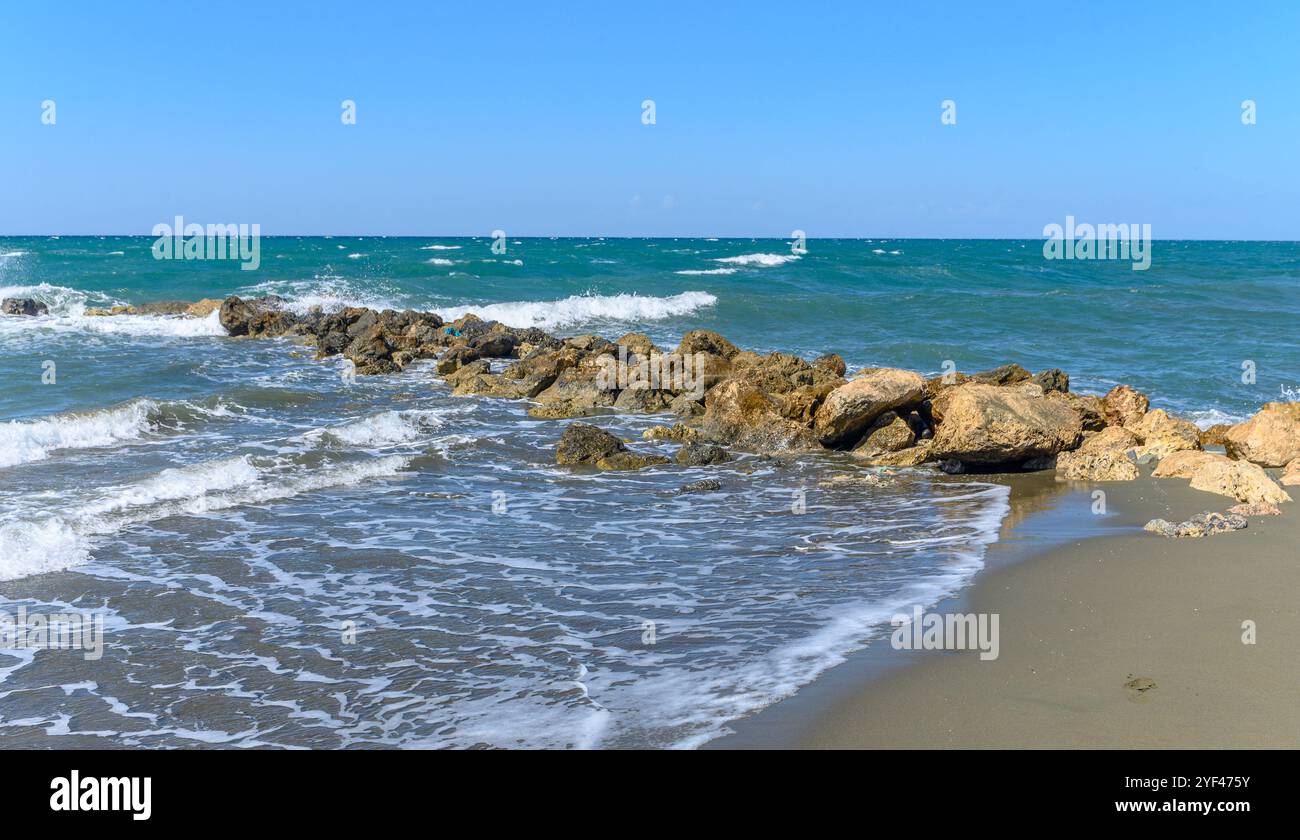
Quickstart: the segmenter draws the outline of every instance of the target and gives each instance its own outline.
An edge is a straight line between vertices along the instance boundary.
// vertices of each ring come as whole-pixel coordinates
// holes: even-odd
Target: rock
[[[675,397],[669,405],[669,411],[685,419],[689,419],[701,416],[704,412],[704,404],[689,393],[683,393]]]
[[[1248,461],[1266,467],[1282,467],[1300,456],[1300,402],[1281,403],[1271,402],[1266,404],[1251,418],[1243,423],[1232,426],[1224,436],[1224,445],[1230,457]]]
[[[1176,477],[1190,479],[1191,488],[1228,496],[1247,503],[1263,502],[1275,505],[1292,499],[1259,465],[1243,461],[1234,461],[1222,455],[1196,450],[1186,450],[1174,453],[1162,460],[1152,474],[1156,478]]]
[[[193,317],[204,318],[208,316],[213,312],[219,310],[223,301],[218,299],[211,299],[205,298],[190,304],[186,308],[185,313]]]
[[[240,297],[231,295],[225,299],[219,309],[219,321],[222,327],[232,336],[247,335],[247,322],[253,313],[250,308]]]
[[[643,334],[633,332],[629,332],[617,340],[614,344],[627,348],[628,353],[644,358],[660,354],[659,350],[648,337]]]
[[[1289,462],[1286,466],[1280,478],[1280,483],[1287,486],[1300,485],[1300,457]]]
[[[716,479],[705,479],[694,482],[681,486],[676,492],[680,494],[710,492],[720,490],[722,486],[722,482]]]
[[[1139,478],[1139,471],[1136,464],[1130,460],[1122,449],[1082,447],[1076,451],[1062,452],[1056,456],[1057,478],[1064,479],[1090,481],[1127,481]]]
[[[29,298],[5,298],[0,303],[0,313],[5,315],[28,316],[39,316],[48,314],[48,307],[45,303]]]
[[[1057,367],[1034,374],[1032,381],[1039,385],[1045,392],[1069,393],[1069,377],[1067,373]]]
[[[435,367],[437,373],[444,376],[454,372],[467,365],[480,359],[480,354],[478,350],[467,346],[458,346],[447,350],[438,360]]]
[[[1137,448],[1137,456],[1141,458],[1147,455],[1163,458],[1174,452],[1201,449],[1200,430],[1191,422],[1171,417],[1162,409],[1155,409],[1148,412],[1138,421],[1130,426],[1131,431],[1141,439],[1142,445]]]
[[[1200,432],[1200,441],[1203,447],[1214,445],[1219,446],[1223,446],[1225,442],[1227,433],[1231,428],[1230,424],[1217,423]]]
[[[557,349],[544,350],[532,353],[527,357],[508,366],[502,373],[505,378],[515,380],[519,383],[522,396],[532,399],[553,385],[564,371],[578,366],[582,360],[581,352],[573,348],[561,346]]]
[[[881,369],[857,378],[829,392],[815,412],[813,430],[819,440],[828,447],[855,443],[878,417],[882,414],[920,401],[925,387],[924,379],[914,372],[897,369]]]
[[[671,461],[666,457],[658,455],[646,455],[625,451],[619,451],[600,459],[595,462],[595,466],[599,469],[608,471],[627,470],[635,470],[650,466],[667,464]]]
[[[842,378],[824,367],[814,366],[797,356],[777,352],[762,356],[746,351],[737,354],[730,360],[730,377],[741,380],[774,398],[781,416],[804,425],[810,425],[815,413],[828,394],[845,383]]]
[[[963,464],[959,459],[943,459],[939,464],[939,469],[946,474],[955,475],[961,474],[965,472],[965,468]]]
[[[595,426],[585,423],[575,422],[568,425],[562,435],[556,449],[556,463],[562,465],[585,464],[593,464],[602,459],[627,450],[624,443],[617,437]]]
[[[977,383],[995,385],[1008,385],[1030,380],[1032,375],[1019,364],[1012,363],[987,371],[971,374],[969,380]]]
[[[232,295],[223,300],[219,308],[219,322],[230,336],[257,335],[268,336],[282,334],[295,324],[296,317],[280,308],[284,298],[273,295],[247,300]],[[249,326],[256,317],[258,322]],[[277,313],[274,317],[267,313]]]
[[[344,357],[354,362],[356,374],[367,375],[390,373],[400,369],[392,358],[393,347],[389,343],[385,332],[380,324],[376,323],[356,336],[344,351]]]
[[[1023,389],[969,383],[944,391],[940,398],[944,401],[943,416],[935,432],[932,453],[935,458],[985,466],[1016,464],[1073,449],[1082,439],[1082,425],[1079,416],[1063,400],[1025,394]]]
[[[651,427],[642,433],[643,438],[650,440],[670,440],[686,442],[693,442],[699,440],[699,430],[677,422],[671,427],[660,425]]]
[[[740,380],[728,379],[708,393],[700,428],[703,436],[717,442],[739,448],[767,452],[810,450],[820,448],[817,439],[807,427],[783,417],[777,401],[752,385]]]
[[[1274,504],[1262,503],[1242,503],[1228,508],[1228,513],[1235,514],[1248,517],[1253,516],[1266,516],[1280,515],[1281,511]]]
[[[911,467],[919,465],[929,460],[931,452],[931,440],[922,440],[912,447],[892,452],[882,452],[858,450],[851,451],[851,455],[873,466]]]
[[[528,410],[530,416],[545,419],[588,416],[612,407],[619,393],[611,385],[601,380],[601,367],[596,361],[599,355],[589,355],[582,358],[577,365],[563,369],[551,385],[536,395],[535,399],[540,404]]]
[[[667,411],[673,399],[672,393],[661,390],[653,389],[649,387],[638,386],[626,388],[619,392],[612,406],[616,411],[636,413],[655,413]]]
[[[916,442],[916,435],[911,426],[895,412],[889,410],[878,418],[853,450],[856,456],[868,458],[874,455],[897,452],[912,447]]]
[[[487,332],[471,338],[468,343],[468,347],[476,351],[482,357],[497,358],[510,356],[519,342],[513,334],[506,332]]]
[[[845,376],[847,368],[845,361],[837,354],[824,354],[812,362],[812,366],[824,369],[836,376],[843,378]]]
[[[1108,424],[1128,425],[1139,421],[1149,408],[1149,401],[1147,397],[1126,385],[1117,385],[1102,398],[1103,412]]]
[[[1046,396],[1050,399],[1060,400],[1078,414],[1084,431],[1099,431],[1107,427],[1104,411],[1104,405],[1101,398],[1091,395],[1084,395],[1054,391],[1047,391]]]
[[[297,317],[291,312],[280,310],[266,310],[255,313],[247,322],[247,335],[255,337],[271,337],[284,335],[292,330],[297,322]]]
[[[1144,530],[1156,533],[1166,537],[1183,538],[1196,538],[1243,529],[1249,526],[1244,516],[1233,513],[1224,514],[1215,512],[1206,512],[1192,517],[1182,522],[1174,524],[1162,519],[1153,519],[1144,526]]]
[[[1263,502],[1273,504],[1291,501],[1291,497],[1257,465],[1249,462],[1239,461],[1220,462],[1212,461],[1204,464],[1193,472],[1190,484],[1192,488],[1235,498],[1239,501],[1250,503]]]
[[[704,352],[719,356],[728,361],[741,351],[736,346],[716,332],[705,330],[695,330],[685,334],[681,340],[676,352],[680,355],[684,356],[698,352]]]
[[[690,466],[700,466],[720,464],[732,459],[726,449],[716,445],[694,442],[688,442],[677,451],[675,459],[679,464]]]

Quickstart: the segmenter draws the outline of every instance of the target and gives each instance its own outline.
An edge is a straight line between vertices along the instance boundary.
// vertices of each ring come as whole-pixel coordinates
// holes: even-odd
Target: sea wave
[[[288,459],[256,459],[246,455],[168,469],[142,481],[101,490],[95,497],[65,512],[41,513],[0,526],[0,580],[10,580],[65,569],[87,561],[96,539],[113,534],[128,526],[179,515],[198,515],[290,498],[323,489],[349,486],[398,474],[409,464],[405,456],[391,456],[313,467]]]
[[[723,268],[707,269],[692,269],[675,271],[674,273],[678,275],[696,276],[707,275],[729,275],[735,273],[740,269],[724,267]]]
[[[460,250],[462,246],[456,245],[450,245],[432,244],[434,245],[422,246],[419,250]]]
[[[155,432],[182,427],[188,421],[201,416],[222,416],[230,413],[230,408],[222,403],[209,407],[183,401],[172,402],[138,399],[113,407],[94,411],[65,413],[28,421],[15,420],[0,425],[0,468],[47,459],[56,451],[108,447],[143,439]]]
[[[790,254],[755,253],[714,259],[714,262],[746,266],[772,267],[782,265],[792,261],[800,259],[800,255]]]
[[[180,315],[124,315],[106,316],[86,315],[88,307],[109,308],[123,302],[102,293],[90,293],[73,288],[42,283],[41,284],[0,287],[0,298],[16,297],[31,298],[46,304],[49,310],[48,315],[0,318],[0,335],[22,333],[36,329],[57,332],[76,332],[143,337],[194,337],[225,336],[226,332],[219,322],[219,313],[215,311],[203,319]]]
[[[469,313],[501,322],[513,327],[550,329],[597,321],[650,321],[688,314],[716,304],[718,298],[705,291],[689,291],[673,296],[657,297],[634,294],[602,295],[577,295],[554,301],[526,301],[465,305],[440,308],[434,311],[446,320],[454,320]]]

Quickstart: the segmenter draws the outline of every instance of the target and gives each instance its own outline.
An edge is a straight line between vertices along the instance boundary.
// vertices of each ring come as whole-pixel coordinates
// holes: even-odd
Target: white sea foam
[[[535,327],[550,329],[594,321],[650,321],[688,314],[715,304],[718,300],[713,294],[701,291],[688,291],[674,296],[656,297],[633,294],[573,296],[557,301],[527,301],[457,306],[436,309],[437,313],[446,320],[454,320],[468,313],[473,313],[485,319],[497,320],[514,327]]]
[[[675,274],[692,276],[709,275],[729,275],[735,273],[740,269],[724,267],[723,268],[707,269],[695,269],[681,270],[674,272]]]
[[[398,295],[386,287],[358,289],[346,278],[325,272],[308,280],[290,281],[268,281],[239,289],[238,294],[252,297],[270,294],[280,295],[286,298],[285,309],[300,315],[305,314],[314,309],[330,312],[347,307],[367,307],[378,310],[389,309],[405,309],[405,305],[397,302]]]
[[[455,264],[454,260],[442,258],[432,258],[426,261],[429,264],[441,266],[450,266]]]
[[[782,265],[792,261],[800,259],[800,255],[790,254],[755,253],[751,254],[713,259],[716,262],[746,266],[772,267]]]
[[[128,526],[179,515],[200,515],[242,506],[262,504],[328,488],[355,485],[372,479],[394,476],[407,466],[408,459],[398,455],[308,469],[294,462],[258,465],[247,455],[168,469],[140,482],[101,490],[93,497],[66,511],[40,513],[0,525],[0,581],[69,568],[87,560],[97,538],[108,536]]]
[[[1205,430],[1216,424],[1226,424],[1230,425],[1243,422],[1248,418],[1242,415],[1224,412],[1218,409],[1209,409],[1188,412],[1187,418],[1201,429]]]
[[[445,415],[452,413],[464,413],[459,406],[454,410],[392,410],[373,415],[336,427],[314,430],[305,436],[310,439],[317,440],[327,438],[355,447],[377,447],[410,442],[426,436],[445,425]]]
[[[55,332],[79,332],[146,337],[160,336],[189,337],[224,336],[226,332],[219,322],[219,313],[215,311],[204,319],[180,315],[131,315],[95,316],[85,314],[88,307],[109,307],[122,302],[101,293],[88,293],[77,289],[43,283],[35,285],[0,287],[0,297],[27,297],[46,303],[50,313],[44,316],[0,318],[0,335],[9,335],[37,329]]]
[[[432,244],[434,245],[422,246],[419,250],[460,250],[462,246],[456,245],[450,245]]]
[[[53,451],[105,447],[140,439],[157,428],[160,404],[151,400],[140,399],[113,408],[96,411],[61,414],[30,421],[12,421],[0,425],[0,468],[49,458]]]

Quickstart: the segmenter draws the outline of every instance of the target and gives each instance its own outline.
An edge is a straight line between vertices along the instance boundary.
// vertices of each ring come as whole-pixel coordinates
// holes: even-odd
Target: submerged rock
[[[716,479],[705,479],[686,484],[677,489],[677,494],[683,494],[719,491],[722,487],[722,482]]]
[[[720,446],[705,443],[689,442],[680,448],[676,454],[675,459],[680,464],[691,466],[713,465],[730,461],[731,457],[727,450]]]
[[[643,455],[629,451],[620,439],[605,431],[589,424],[574,422],[566,428],[557,446],[555,463],[563,465],[588,465],[604,470],[624,470],[639,469],[646,466],[670,463],[666,457],[655,455]]]

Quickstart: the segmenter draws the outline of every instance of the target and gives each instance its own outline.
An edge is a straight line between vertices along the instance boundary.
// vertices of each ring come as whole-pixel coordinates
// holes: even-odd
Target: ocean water
[[[7,746],[697,746],[725,732],[728,723],[782,698],[886,631],[890,615],[935,602],[969,584],[1008,509],[1006,488],[918,468],[871,482],[841,455],[740,459],[722,466],[594,475],[554,467],[552,454],[565,422],[531,420],[520,403],[452,395],[428,365],[346,383],[338,359],[319,362],[292,340],[230,340],[214,319],[84,315],[86,306],[276,292],[298,307],[356,304],[480,315],[562,334],[644,332],[666,347],[691,328],[714,328],[749,350],[842,354],[850,364],[975,371],[1010,361],[1069,370],[1074,390],[1101,393],[1122,380],[1202,425],[1241,418],[1300,384],[1300,244],[1157,241],[1150,271],[1115,262],[1045,261],[1039,241],[814,240],[799,258],[780,240],[509,239],[503,255],[485,238],[264,238],[257,271],[218,261],[154,261],[148,237],[0,237],[0,297],[36,297],[51,305],[49,317],[0,319],[0,611],[95,611],[107,616],[103,659],[86,662],[78,652],[0,650],[0,744]],[[608,415],[594,421],[629,439],[664,418]],[[676,487],[707,476],[723,481],[719,492],[678,496]],[[671,455],[675,445],[637,445]]]

